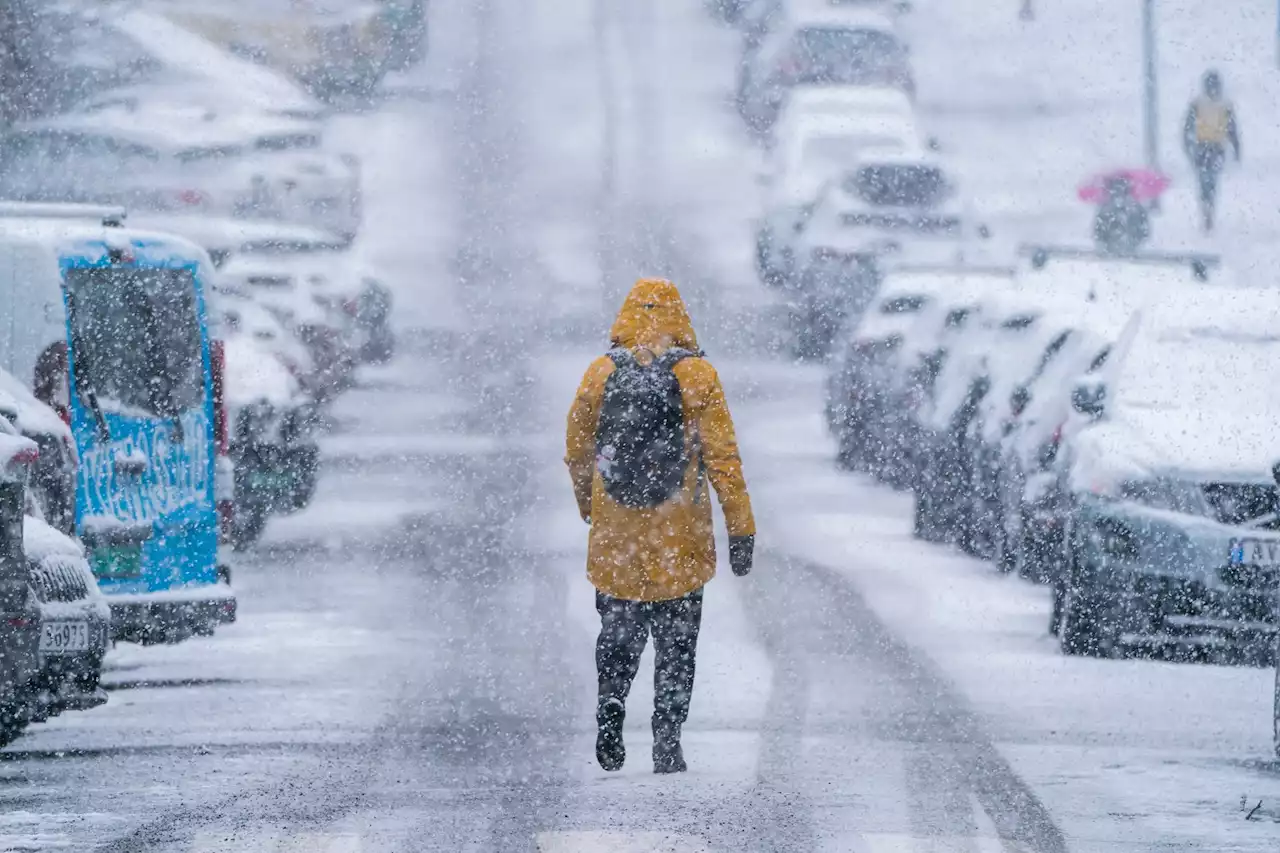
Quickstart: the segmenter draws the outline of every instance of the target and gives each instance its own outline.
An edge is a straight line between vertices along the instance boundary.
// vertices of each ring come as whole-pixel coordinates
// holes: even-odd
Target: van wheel
[[[255,543],[262,535],[268,518],[268,513],[265,506],[257,502],[249,502],[237,505],[235,512],[235,518],[232,535],[232,546],[237,551],[245,551]]]

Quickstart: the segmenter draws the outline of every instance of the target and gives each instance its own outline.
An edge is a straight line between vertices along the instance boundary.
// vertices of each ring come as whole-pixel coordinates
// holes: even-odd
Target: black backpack
[[[700,355],[683,349],[669,349],[648,364],[641,364],[630,350],[619,347],[608,354],[615,366],[605,385],[596,433],[597,469],[600,473],[606,493],[620,505],[632,508],[651,508],[664,503],[680,490],[689,461],[685,445],[683,404],[679,383],[673,369],[682,359]]]

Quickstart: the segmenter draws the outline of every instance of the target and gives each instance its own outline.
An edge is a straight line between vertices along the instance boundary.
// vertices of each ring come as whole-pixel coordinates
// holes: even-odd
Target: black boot
[[[616,698],[607,698],[599,704],[597,714],[598,731],[596,745],[596,755],[599,765],[606,771],[621,770],[625,761],[625,747],[623,741],[623,726],[625,715],[625,707],[623,702]]]
[[[685,772],[687,768],[680,742],[681,725],[677,723],[654,720],[653,725],[654,744],[653,749],[654,772],[660,774]]]

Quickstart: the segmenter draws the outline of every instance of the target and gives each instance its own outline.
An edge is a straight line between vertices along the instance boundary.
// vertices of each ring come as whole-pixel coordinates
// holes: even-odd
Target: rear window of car
[[[881,303],[880,313],[888,315],[899,314],[905,314],[917,312],[926,304],[927,298],[921,295],[905,295],[888,299]]]
[[[269,135],[258,138],[255,143],[255,149],[267,151],[276,151],[319,148],[320,144],[320,139],[318,135],[313,133],[287,134]]]
[[[226,145],[228,146],[216,146],[189,148],[181,151],[176,155],[178,160],[182,162],[189,162],[212,161],[235,158],[243,155],[243,150],[236,146]]]
[[[878,72],[894,70],[900,65],[903,54],[901,43],[891,34],[878,30],[828,27],[808,27],[798,31],[794,37],[792,51],[787,68],[794,84],[859,84]]]
[[[959,217],[908,213],[857,213],[844,213],[841,220],[844,225],[852,227],[864,227],[895,231],[911,231],[923,234],[959,234],[961,223]]]
[[[845,181],[845,190],[860,197],[868,203],[879,206],[900,206],[927,207],[937,204],[945,195],[947,183],[943,172],[937,167],[920,164],[881,164],[862,167],[851,177]]]
[[[944,328],[951,329],[961,328],[966,323],[971,312],[970,308],[961,308],[949,311],[944,322]]]

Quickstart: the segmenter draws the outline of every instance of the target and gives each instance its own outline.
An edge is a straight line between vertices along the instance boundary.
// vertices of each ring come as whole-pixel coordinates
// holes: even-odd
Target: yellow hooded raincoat
[[[604,355],[589,365],[568,416],[566,457],[580,513],[591,522],[587,576],[599,591],[619,599],[657,601],[678,598],[699,588],[714,576],[716,561],[708,478],[720,501],[730,536],[754,535],[755,527],[731,417],[717,372],[704,357],[684,358],[673,368],[681,389],[689,463],[681,492],[656,508],[634,509],[619,505],[608,496],[596,468],[596,430],[606,381],[614,369],[612,360]],[[643,360],[645,349],[656,355],[674,346],[697,352],[698,346],[688,313],[676,287],[666,280],[642,279],[631,289],[611,330],[612,344],[636,351]]]

